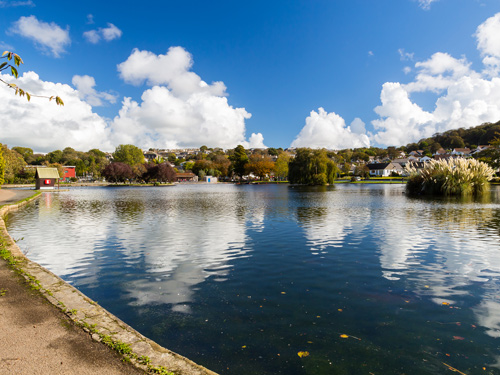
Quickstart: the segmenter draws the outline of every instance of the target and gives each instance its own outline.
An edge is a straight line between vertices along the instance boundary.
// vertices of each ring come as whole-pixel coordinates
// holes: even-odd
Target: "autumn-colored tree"
[[[130,166],[127,164],[120,162],[115,162],[107,165],[102,172],[102,174],[108,181],[113,182],[124,182],[133,178],[134,174]]]
[[[262,155],[257,154],[255,155],[251,155],[248,163],[246,163],[244,168],[247,175],[251,173],[258,177],[262,180],[269,176],[270,172],[274,169],[274,163],[270,157]]]

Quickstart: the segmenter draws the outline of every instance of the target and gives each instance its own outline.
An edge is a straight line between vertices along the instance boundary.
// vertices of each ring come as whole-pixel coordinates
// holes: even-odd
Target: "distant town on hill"
[[[329,183],[337,176],[403,176],[405,166],[410,162],[417,168],[427,161],[451,158],[475,158],[488,164],[498,171],[500,164],[500,122],[487,123],[467,129],[462,128],[447,131],[405,146],[381,148],[376,147],[336,150],[322,150],[286,148],[246,149],[240,145],[233,149],[212,148],[205,146],[197,148],[169,149],[151,149],[142,150],[133,145],[119,145],[113,154],[94,149],[84,152],[69,147],[44,154],[34,153],[32,149],[18,146],[0,145],[0,184],[33,183],[36,167],[58,167],[61,178],[68,181],[98,181],[103,180],[115,182],[152,182],[193,181],[204,180],[207,176],[216,177],[212,181],[256,180],[261,181],[284,181],[296,179],[301,182],[306,175],[320,184]]]

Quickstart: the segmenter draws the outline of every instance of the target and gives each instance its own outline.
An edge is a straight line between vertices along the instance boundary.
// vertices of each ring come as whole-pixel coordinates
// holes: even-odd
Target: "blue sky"
[[[33,93],[56,93],[66,101],[63,109],[41,101],[27,103],[4,88],[0,94],[7,110],[0,114],[0,141],[11,146],[27,146],[43,152],[68,146],[83,150],[94,147],[111,150],[120,143],[133,143],[140,147],[234,146],[238,144],[273,147],[306,146],[336,149],[349,147],[402,145],[456,127],[467,127],[500,120],[500,83],[500,0],[393,0],[371,1],[350,0],[292,1],[152,1],[141,3],[129,1],[6,1],[0,1],[0,47],[20,54],[25,62],[21,72],[35,71],[16,82]]]

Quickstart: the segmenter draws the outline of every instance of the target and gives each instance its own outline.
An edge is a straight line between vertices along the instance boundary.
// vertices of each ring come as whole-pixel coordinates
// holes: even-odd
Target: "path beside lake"
[[[9,267],[5,261],[0,259],[0,374],[94,374],[98,373],[109,374],[145,374],[141,370],[121,361],[121,357],[106,346],[93,340],[90,335],[74,325],[72,321],[60,310],[47,301],[39,292],[31,289],[24,278],[19,275]],[[33,195],[34,190],[0,189],[0,206],[17,202]]]

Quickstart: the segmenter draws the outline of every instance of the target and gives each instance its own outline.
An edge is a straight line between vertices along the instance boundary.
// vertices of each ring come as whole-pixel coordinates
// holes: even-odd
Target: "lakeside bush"
[[[408,175],[408,181],[406,187],[408,193],[414,195],[424,194],[433,195],[458,196],[466,196],[468,195],[479,196],[486,192],[490,181],[494,175],[494,170],[486,164],[474,159],[449,159],[437,161],[433,160],[425,164],[423,169],[417,169],[411,164],[404,169]]]

